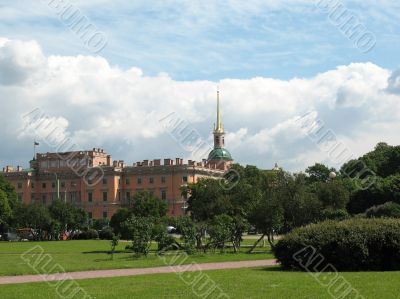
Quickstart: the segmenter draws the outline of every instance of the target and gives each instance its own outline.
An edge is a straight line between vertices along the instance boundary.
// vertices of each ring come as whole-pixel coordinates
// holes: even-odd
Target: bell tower
[[[224,170],[228,169],[233,162],[232,156],[229,152],[225,147],[225,138],[224,140],[225,132],[222,123],[220,104],[220,93],[218,88],[217,95],[217,114],[216,121],[213,132],[214,138],[214,146],[213,150],[209,153],[208,160],[209,165],[217,169]]]

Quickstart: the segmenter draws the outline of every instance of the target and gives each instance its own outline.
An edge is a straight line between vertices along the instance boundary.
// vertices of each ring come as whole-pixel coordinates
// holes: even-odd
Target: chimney
[[[153,164],[155,166],[160,166],[161,164],[161,159],[154,159]]]
[[[149,160],[144,160],[143,162],[143,166],[148,166],[148,164]]]
[[[117,167],[118,165],[118,161],[113,161],[113,167]]]
[[[136,166],[140,167],[141,166],[142,166],[141,162],[136,162]]]
[[[167,166],[172,165],[170,164],[171,160],[171,159],[164,159],[164,166]]]
[[[180,165],[180,158],[176,158],[176,165]]]
[[[111,155],[107,155],[107,166],[111,166]]]
[[[153,165],[153,161],[149,161],[149,166],[152,167]]]
[[[23,169],[22,166],[17,166],[17,170],[18,172],[22,172]]]

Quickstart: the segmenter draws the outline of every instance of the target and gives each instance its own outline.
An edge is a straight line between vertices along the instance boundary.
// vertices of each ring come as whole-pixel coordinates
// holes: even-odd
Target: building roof
[[[220,160],[231,161],[233,160],[231,155],[229,151],[224,148],[215,148],[209,153],[208,160]]]

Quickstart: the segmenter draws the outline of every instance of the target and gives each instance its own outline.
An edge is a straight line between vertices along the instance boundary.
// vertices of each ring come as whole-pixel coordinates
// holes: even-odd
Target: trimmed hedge
[[[396,219],[363,219],[359,218],[341,221],[327,221],[302,227],[294,230],[283,237],[277,244],[274,249],[275,256],[285,269],[294,269],[304,271],[331,271],[335,270],[342,271],[368,271],[400,270],[400,220]]]
[[[84,231],[83,231],[78,234],[77,233],[74,237],[74,239],[81,240],[85,240],[98,239],[99,237],[99,235],[97,231],[93,229],[89,229]]]
[[[373,217],[377,218],[381,217],[394,218],[400,218],[400,204],[392,202],[388,202],[382,205],[374,206],[366,210],[366,216],[369,218],[373,218]]]

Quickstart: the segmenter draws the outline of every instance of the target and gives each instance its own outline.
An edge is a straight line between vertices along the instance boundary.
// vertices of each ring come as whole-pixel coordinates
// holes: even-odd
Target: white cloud
[[[295,78],[291,80],[281,80],[259,77],[247,80],[225,79],[217,83],[209,81],[175,81],[166,74],[150,77],[144,75],[141,69],[133,67],[127,70],[109,64],[107,60],[98,56],[45,56],[36,41],[7,41],[0,38],[0,134],[3,146],[0,150],[1,163],[22,163],[30,158],[31,144],[33,138],[43,137],[43,132],[20,131],[24,128],[22,116],[39,107],[61,128],[62,136],[69,137],[83,149],[102,146],[118,159],[124,159],[130,162],[147,159],[189,155],[165,131],[159,120],[174,111],[193,126],[207,142],[212,142],[211,134],[215,113],[216,84],[220,84],[223,119],[227,131],[226,144],[237,161],[271,169],[276,161],[286,169],[299,170],[314,162],[329,162],[328,157],[302,133],[295,122],[295,117],[309,110],[315,110],[328,128],[347,143],[349,148],[358,155],[368,151],[379,141],[400,144],[400,135],[392,133],[400,131],[400,96],[386,90],[398,87],[398,79],[396,74],[371,63],[355,63],[322,73],[310,78]],[[42,151],[50,151],[55,149],[40,146]]]

